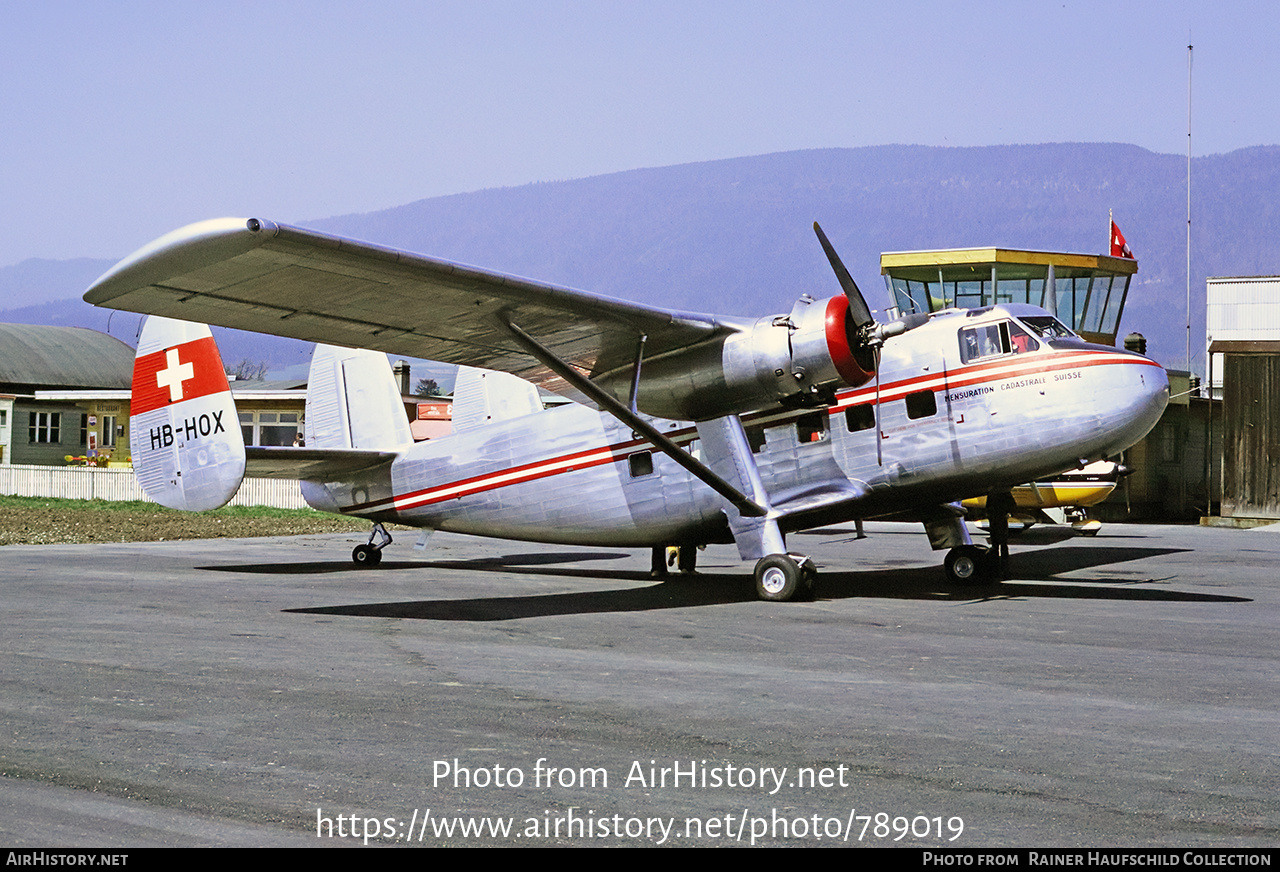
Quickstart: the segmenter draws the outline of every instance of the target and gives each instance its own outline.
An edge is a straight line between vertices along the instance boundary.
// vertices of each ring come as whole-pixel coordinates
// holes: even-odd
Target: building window
[[[109,448],[114,448],[116,445],[116,424],[117,416],[113,415],[106,415],[102,417],[102,447]]]
[[[257,411],[259,412],[239,412],[239,418],[242,429],[242,435],[246,445],[269,446],[293,446],[301,429],[301,415],[296,412]]]
[[[88,445],[88,439],[89,417],[87,413],[82,413],[80,417],[80,424],[79,445]]]
[[[29,417],[29,442],[33,443],[52,444],[61,443],[61,413],[53,412],[30,412]]]
[[[908,419],[918,419],[933,416],[937,411],[936,399],[933,391],[924,391],[907,395],[905,399]]]
[[[758,454],[762,451],[766,444],[766,436],[764,428],[760,426],[745,428],[745,433],[752,453]]]

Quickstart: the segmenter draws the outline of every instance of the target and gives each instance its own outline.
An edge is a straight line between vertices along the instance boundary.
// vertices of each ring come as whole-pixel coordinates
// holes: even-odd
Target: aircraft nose
[[[1170,399],[1168,375],[1162,366],[1144,357],[1136,357],[1132,364],[1137,388],[1136,394],[1135,425],[1141,428],[1140,438],[1153,428],[1163,413]]]

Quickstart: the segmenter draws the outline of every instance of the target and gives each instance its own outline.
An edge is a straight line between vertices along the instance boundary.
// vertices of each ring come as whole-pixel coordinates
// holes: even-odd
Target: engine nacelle
[[[726,382],[732,393],[742,392],[752,410],[779,403],[785,405],[814,405],[830,402],[835,388],[865,385],[875,374],[874,358],[869,349],[859,346],[849,311],[849,301],[843,296],[834,296],[822,302],[802,296],[788,318],[761,319],[750,331],[731,337],[725,342],[723,358]]]
[[[875,364],[871,350],[858,342],[845,296],[816,301],[806,295],[797,302],[790,315],[765,318],[717,343],[643,364],[638,405],[641,411],[662,417],[701,420],[786,406],[822,405],[833,401],[835,389],[864,385],[874,376]]]

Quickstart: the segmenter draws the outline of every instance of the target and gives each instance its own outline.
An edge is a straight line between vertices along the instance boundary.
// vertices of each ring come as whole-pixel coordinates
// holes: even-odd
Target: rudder
[[[135,358],[130,414],[132,458],[136,477],[147,496],[166,507],[191,511],[214,509],[226,504],[236,494],[245,473],[245,450],[236,411],[218,350],[207,325],[149,316],[143,326]]]

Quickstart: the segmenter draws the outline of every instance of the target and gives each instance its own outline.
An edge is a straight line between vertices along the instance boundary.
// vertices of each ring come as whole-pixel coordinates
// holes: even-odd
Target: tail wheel
[[[996,557],[993,552],[978,546],[968,545],[954,548],[949,551],[945,561],[944,566],[948,581],[957,586],[968,587],[979,586],[991,583],[996,578]]]
[[[382,558],[382,554],[380,550],[368,544],[356,546],[352,553],[352,559],[355,564],[360,567],[372,567],[378,565]]]

